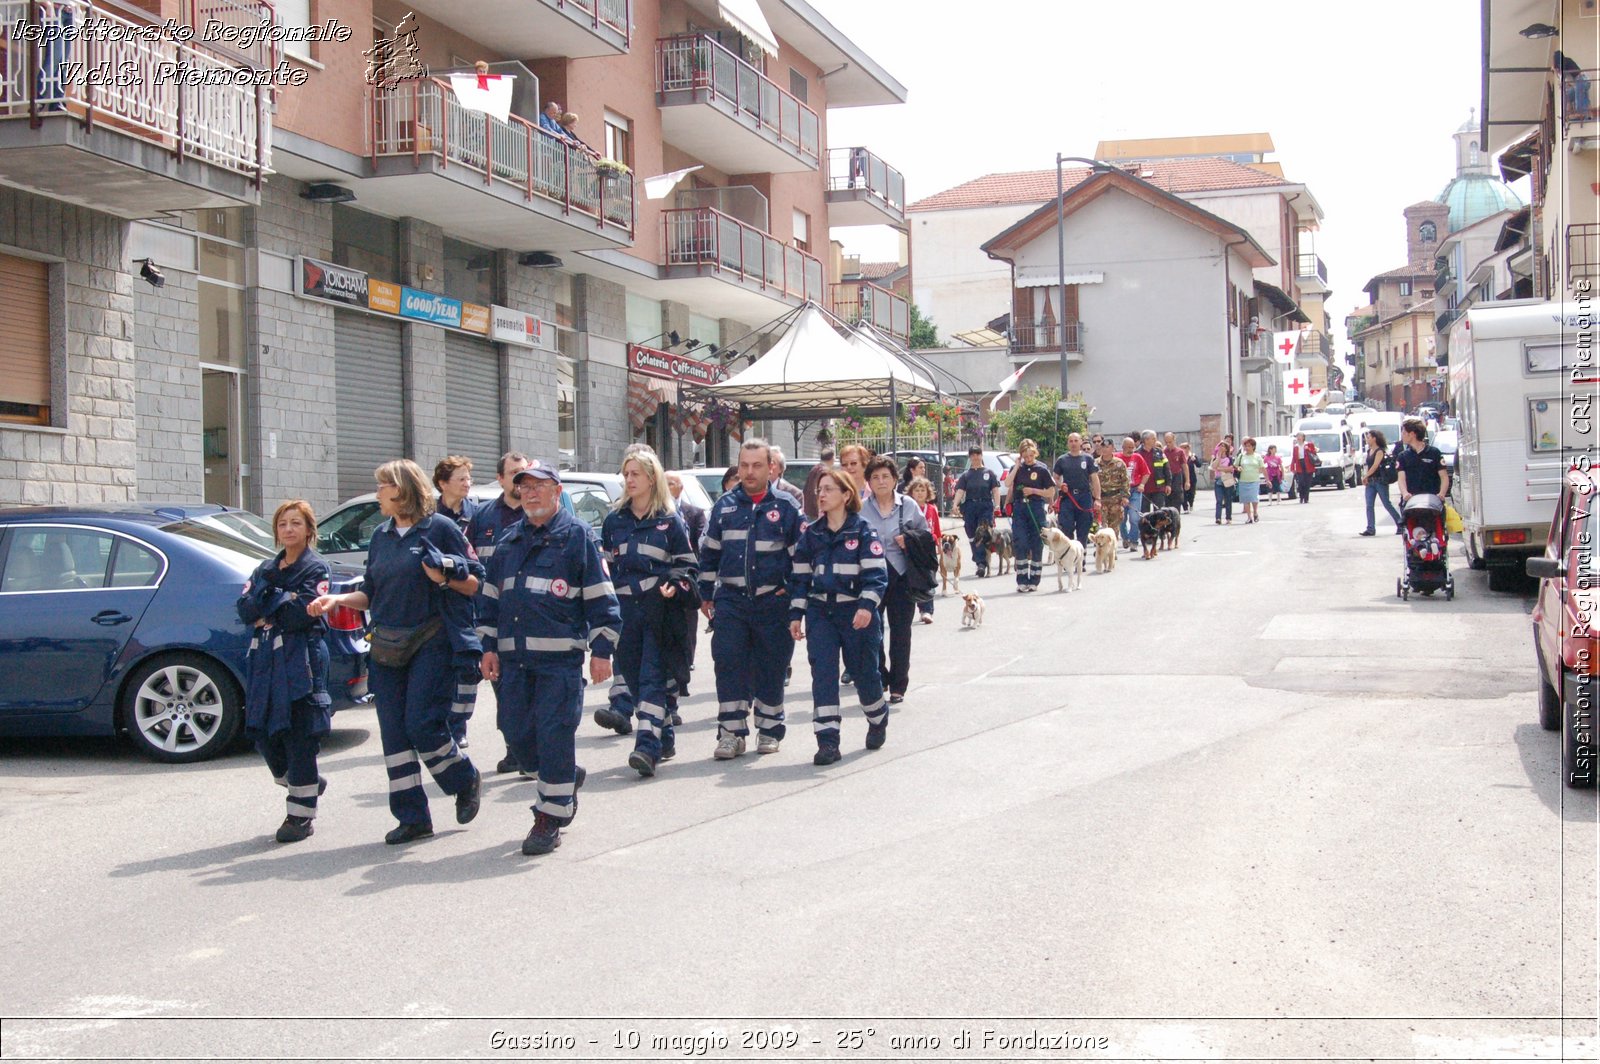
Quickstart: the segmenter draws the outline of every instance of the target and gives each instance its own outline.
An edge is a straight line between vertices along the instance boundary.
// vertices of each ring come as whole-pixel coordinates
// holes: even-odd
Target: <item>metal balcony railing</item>
[[[1567,279],[1569,284],[1581,278],[1593,280],[1600,277],[1600,224],[1594,223],[1569,224],[1566,229]]]
[[[1057,324],[1045,325],[1017,324],[1010,329],[1011,350],[1013,354],[1037,353],[1042,354],[1058,353],[1062,350],[1063,336],[1063,327]],[[1082,353],[1085,328],[1084,322],[1065,322],[1065,345],[1068,352]]]
[[[910,335],[910,302],[904,297],[866,281],[851,281],[832,285],[832,308],[835,315],[849,324],[866,321],[880,331],[893,336],[903,342],[908,342]]]
[[[620,34],[631,44],[631,17],[630,0],[541,0],[548,6],[561,10],[572,9],[583,12],[596,30],[603,25]]]
[[[663,93],[687,90],[703,91],[744,118],[754,123],[814,163],[819,161],[819,121],[817,113],[709,36],[686,34],[659,39],[656,45],[657,91]]]
[[[818,259],[778,240],[772,235],[711,208],[663,210],[665,265],[710,267],[736,275],[741,280],[755,282],[788,298],[821,302],[824,293],[823,266]]]
[[[905,209],[904,180],[900,172],[863,147],[830,148],[828,190],[833,191],[863,189],[882,201],[884,206],[893,212],[903,214]]]
[[[1564,129],[1574,123],[1593,123],[1600,119],[1600,87],[1595,84],[1600,75],[1600,70],[1590,69],[1570,72],[1561,75],[1561,112]]]
[[[258,69],[272,68],[282,56],[282,44],[270,39],[260,39],[259,28],[264,21],[278,23],[273,6],[268,0],[187,0],[189,25],[196,30],[195,41],[208,50]],[[106,0],[97,0],[97,7],[104,8]],[[248,39],[248,47],[240,43]]]
[[[35,127],[54,115],[73,117],[89,129],[98,124],[169,150],[179,158],[189,157],[257,179],[270,171],[270,87],[237,83],[237,64],[152,30],[151,26],[82,0],[0,0],[0,119],[27,118]],[[97,32],[84,33],[92,18]],[[110,77],[116,84],[98,84]]]
[[[391,86],[367,87],[366,139],[370,157],[436,157],[444,167],[459,166],[482,176],[484,183],[515,189],[529,201],[540,199],[594,220],[597,225],[623,228],[631,241],[634,228],[634,184],[632,174],[602,173],[594,158],[580,148],[513,114],[505,123],[489,115],[462,107],[445,82],[433,78],[408,80]]]
[[[1297,277],[1307,277],[1316,276],[1322,283],[1327,284],[1327,273],[1325,265],[1318,255],[1311,252],[1303,252],[1298,255]]]

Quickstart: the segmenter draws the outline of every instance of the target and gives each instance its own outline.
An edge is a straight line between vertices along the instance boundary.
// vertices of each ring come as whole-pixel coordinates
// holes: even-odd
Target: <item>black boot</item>
[[[481,806],[481,789],[482,779],[481,772],[474,769],[473,779],[467,787],[456,795],[456,818],[459,824],[469,824],[477,815]]]
[[[401,823],[385,835],[385,842],[389,845],[400,845],[432,836],[434,832],[430,821],[420,823]]]
[[[537,812],[534,825],[522,843],[522,854],[530,856],[547,854],[562,844],[558,821],[544,813]]]
[[[275,837],[278,843],[289,843],[301,841],[311,836],[314,832],[312,818],[289,815],[283,822],[277,830]]]

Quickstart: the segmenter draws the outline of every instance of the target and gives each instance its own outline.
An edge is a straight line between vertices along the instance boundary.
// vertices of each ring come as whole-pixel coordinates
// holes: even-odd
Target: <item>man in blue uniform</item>
[[[484,675],[498,682],[498,724],[518,765],[537,780],[536,822],[521,846],[525,855],[545,854],[560,845],[560,829],[570,823],[576,811],[576,791],[583,779],[575,760],[575,733],[582,714],[584,683],[581,673],[585,647],[590,651],[589,676],[597,684],[608,679],[620,622],[618,603],[596,545],[586,526],[560,507],[561,483],[556,466],[537,461],[514,475],[526,518],[506,531],[488,565],[479,612],[479,632],[486,644],[482,664]]]
[[[497,479],[503,493],[495,499],[477,505],[467,523],[464,533],[478,560],[486,566],[493,556],[498,539],[512,526],[523,519],[522,501],[515,483],[515,476],[530,464],[528,457],[520,452],[512,451],[502,455],[497,464]],[[502,773],[518,771],[515,759],[509,754],[496,765],[496,771]],[[494,683],[497,699],[499,695],[499,685]],[[458,695],[458,706],[465,701]],[[476,697],[474,687],[473,706]]]
[[[969,547],[979,526],[983,524],[993,525],[995,515],[999,508],[1000,483],[998,477],[984,466],[982,447],[971,447],[969,451],[969,468],[956,482],[956,501],[963,520]],[[988,550],[971,549],[977,577],[986,577]]]
[[[743,442],[738,460],[739,484],[715,503],[700,545],[700,587],[704,614],[715,619],[712,647],[719,706],[717,760],[731,759],[745,753],[749,713],[753,705],[759,737],[757,753],[775,753],[785,733],[783,702],[784,680],[795,647],[788,630],[788,593],[793,553],[801,525],[800,511],[786,496],[770,490],[770,451],[766,440],[750,439]]]
[[[1068,436],[1068,453],[1058,457],[1053,469],[1056,484],[1061,491],[1058,514],[1058,525],[1063,532],[1075,538],[1088,550],[1090,529],[1094,521],[1095,510],[1100,504],[1101,488],[1097,460],[1084,450],[1081,435],[1075,432]]]

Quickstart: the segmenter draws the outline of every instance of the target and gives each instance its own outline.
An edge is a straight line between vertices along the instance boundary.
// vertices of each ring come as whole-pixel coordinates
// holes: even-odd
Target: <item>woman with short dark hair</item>
[[[878,455],[866,463],[865,476],[870,492],[863,502],[861,516],[877,535],[888,564],[888,583],[881,608],[888,628],[885,638],[887,654],[880,652],[880,670],[892,704],[902,703],[908,688],[912,624],[915,610],[906,577],[909,561],[905,551],[905,532],[909,530],[929,531],[923,512],[915,501],[895,490],[898,470],[894,459]]]
[[[433,475],[433,483],[439,494],[436,504],[436,511],[452,519],[465,534],[475,509],[470,494],[473,483],[471,476],[473,464],[470,458],[460,455],[451,455],[436,464]]]

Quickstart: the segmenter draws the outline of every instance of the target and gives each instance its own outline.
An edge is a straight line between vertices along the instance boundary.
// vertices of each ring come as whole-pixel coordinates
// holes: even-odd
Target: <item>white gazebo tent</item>
[[[865,416],[891,415],[898,403],[935,402],[941,392],[929,375],[873,339],[852,329],[850,339],[840,335],[834,319],[818,306],[809,303],[799,309],[784,335],[754,364],[724,382],[694,389],[698,396],[745,408],[748,417],[764,419],[802,419],[835,415],[852,407]]]

